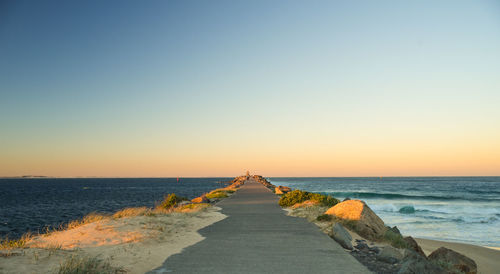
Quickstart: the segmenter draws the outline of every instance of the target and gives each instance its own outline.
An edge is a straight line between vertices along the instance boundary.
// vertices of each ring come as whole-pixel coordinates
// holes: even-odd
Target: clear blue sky
[[[65,176],[170,176],[233,175],[248,169],[268,175],[323,175],[336,176],[379,175],[423,175],[500,174],[500,8],[499,1],[142,1],[0,1],[0,175],[39,174]]]

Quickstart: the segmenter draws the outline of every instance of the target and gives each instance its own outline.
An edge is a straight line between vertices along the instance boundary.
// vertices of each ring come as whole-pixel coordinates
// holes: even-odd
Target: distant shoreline
[[[109,176],[61,176],[29,175],[23,175],[19,176],[0,176],[0,179],[68,179],[112,179],[137,179],[160,178],[165,178],[167,179],[176,178],[233,178],[238,176],[163,176],[141,177],[131,177]],[[373,178],[377,179],[392,178],[491,178],[500,177],[500,175],[428,175],[418,176],[411,175],[407,176],[291,176],[293,177],[285,176],[269,176],[266,178],[281,178],[285,179],[292,178],[340,178],[338,179],[347,178],[345,179],[354,178]]]

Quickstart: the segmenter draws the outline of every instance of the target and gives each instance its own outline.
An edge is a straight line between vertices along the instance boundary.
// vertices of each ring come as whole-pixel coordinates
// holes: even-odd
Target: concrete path
[[[370,273],[365,267],[313,224],[302,218],[286,216],[284,211],[278,206],[278,197],[261,184],[249,179],[234,195],[218,203],[227,218],[199,231],[206,239],[194,245],[184,249],[182,253],[171,256],[164,262],[163,266],[149,273],[299,273]]]

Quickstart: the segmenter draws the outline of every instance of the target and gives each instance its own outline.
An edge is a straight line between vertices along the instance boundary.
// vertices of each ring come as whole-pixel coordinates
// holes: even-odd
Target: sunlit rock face
[[[355,221],[351,223],[352,228],[361,236],[371,240],[375,240],[381,238],[384,234],[387,229],[384,223],[363,201],[359,200],[347,200],[336,205],[327,210],[325,214],[333,215],[338,218],[350,221]]]
[[[191,200],[192,203],[208,203],[210,202],[208,198],[207,198],[205,194],[203,195],[198,197]]]
[[[294,209],[298,208],[309,207],[314,206],[319,204],[319,202],[318,201],[308,200],[301,203],[298,203],[292,206],[291,208]]]
[[[284,186],[279,186],[275,188],[275,193],[278,194],[283,194],[287,193],[291,191],[291,188]]]

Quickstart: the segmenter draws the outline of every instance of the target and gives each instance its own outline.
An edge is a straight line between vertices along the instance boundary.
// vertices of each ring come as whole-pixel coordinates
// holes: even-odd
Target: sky
[[[64,177],[79,176],[119,177],[200,177],[240,175],[247,171],[268,176],[409,176],[500,175],[500,1],[167,1],[0,1],[0,176],[39,175]]]

